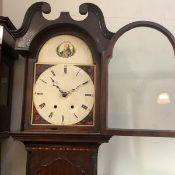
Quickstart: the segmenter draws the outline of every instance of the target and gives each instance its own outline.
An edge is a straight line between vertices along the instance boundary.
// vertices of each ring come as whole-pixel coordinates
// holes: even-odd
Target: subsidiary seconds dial
[[[95,94],[95,90],[93,82],[90,76],[80,67],[73,65],[69,65],[57,64],[59,65],[52,66],[47,69],[38,77],[34,86],[33,93],[33,103],[37,111],[42,118],[51,124],[56,125],[72,125],[77,123],[81,121],[93,110]]]

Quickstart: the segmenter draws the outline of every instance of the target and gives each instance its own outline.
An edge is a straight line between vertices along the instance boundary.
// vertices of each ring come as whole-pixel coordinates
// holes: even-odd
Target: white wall
[[[2,14],[2,0],[0,0],[0,17]]]
[[[166,122],[166,118],[162,122],[163,115],[159,118],[154,119],[153,115],[160,115],[161,110],[155,111],[155,107],[150,109],[151,105],[148,106],[144,104],[150,101],[148,97],[154,88],[166,83],[164,87],[167,92],[168,88],[173,96],[174,85],[172,83],[174,80],[172,62],[173,55],[171,47],[167,40],[158,33],[140,29],[130,32],[121,38],[114,52],[114,57],[110,64],[110,75],[109,79],[110,87],[110,91],[109,96],[116,94],[116,98],[110,98],[109,108],[112,112],[110,122],[116,126],[121,127],[145,127],[145,122],[149,128],[156,128],[156,120],[160,121],[159,128],[166,128],[168,127],[175,128],[172,123],[174,123],[172,112],[173,112],[173,105],[168,109],[162,112],[166,114],[170,110],[170,122]],[[98,175],[174,175],[175,171],[174,163],[175,161],[175,139],[166,138],[114,137],[109,144],[103,144],[100,148],[99,152]],[[100,6],[104,14],[108,28],[114,32],[127,23],[138,20],[150,20],[166,26],[175,36],[175,15],[174,8],[175,4],[174,0],[110,0],[88,0]],[[21,143],[8,139],[3,143],[2,160],[2,175],[25,175],[25,166],[26,156],[24,147]],[[12,130],[18,129],[20,125],[20,119],[22,99],[22,83],[21,83],[23,68],[23,60],[19,59],[16,63],[13,100],[12,117]],[[27,9],[36,0],[3,0],[3,15],[8,16],[17,27],[20,27],[24,14]],[[74,19],[80,19],[78,12],[78,5],[85,1],[81,0],[63,1],[58,1],[50,0],[52,8],[52,13],[47,17],[55,19],[60,11],[70,11]],[[160,82],[158,86],[154,83],[158,80],[150,81],[146,81],[150,70],[151,74],[155,73],[153,67],[157,71],[168,71],[170,66],[171,74],[170,80],[159,78]],[[131,78],[135,80],[123,82],[118,75],[122,75],[131,74]],[[139,101],[138,98],[140,96],[147,100],[138,108]],[[113,116],[114,110],[117,105],[121,105],[118,111],[118,115]],[[146,86],[148,90],[138,92],[141,88],[145,87],[145,83],[152,86]],[[128,96],[135,98],[127,98],[126,94],[126,88],[123,90],[124,87],[128,87],[127,92],[131,92]],[[117,81],[115,85],[112,84],[113,81]],[[133,94],[140,95],[135,97]],[[165,61],[164,58],[171,61]],[[114,88],[118,88],[119,92]],[[123,86],[118,86],[119,83]],[[132,100],[127,102],[127,99]],[[115,116],[118,116],[117,121]],[[157,67],[163,68],[161,70]]]

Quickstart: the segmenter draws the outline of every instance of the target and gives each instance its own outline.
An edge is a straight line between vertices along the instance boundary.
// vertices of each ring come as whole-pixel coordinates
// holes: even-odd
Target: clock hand
[[[88,83],[90,81],[87,81],[77,86],[74,90],[78,89],[79,87]]]
[[[86,84],[90,81],[87,81],[79,85],[75,88],[70,90],[70,91],[67,92],[67,94],[71,94],[71,92],[75,91],[77,89],[81,86]]]
[[[62,95],[64,93],[57,84],[52,77],[50,77],[53,84],[53,86],[55,86],[61,93]]]
[[[51,76],[50,78],[53,84],[53,87],[55,82],[54,80]]]

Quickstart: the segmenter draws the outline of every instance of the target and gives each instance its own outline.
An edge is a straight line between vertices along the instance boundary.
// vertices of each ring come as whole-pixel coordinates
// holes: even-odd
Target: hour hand
[[[50,78],[53,84],[53,87],[55,82],[54,80],[51,76]]]
[[[51,76],[50,78],[53,84],[53,86],[57,86],[57,84],[53,78]]]
[[[63,94],[64,93],[60,88],[52,77],[50,77],[53,84],[53,86],[54,86]]]

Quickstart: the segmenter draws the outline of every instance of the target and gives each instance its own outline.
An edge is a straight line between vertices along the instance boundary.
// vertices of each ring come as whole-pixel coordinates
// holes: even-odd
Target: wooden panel
[[[69,175],[71,171],[71,175],[85,175],[83,174],[92,175],[96,175],[96,171],[97,157],[98,146],[91,147],[93,146],[73,145],[74,146],[69,145],[55,146],[43,145],[41,146],[31,147],[26,150],[28,150],[27,175],[54,175],[52,174]]]
[[[50,162],[47,163],[49,164],[44,164],[37,172],[36,174],[41,175],[58,174],[63,174],[61,175],[68,174],[69,174],[70,171],[73,174],[82,175],[84,171],[80,169],[77,165],[75,165],[71,162],[68,160],[66,160],[60,157],[57,158],[57,159]]]

